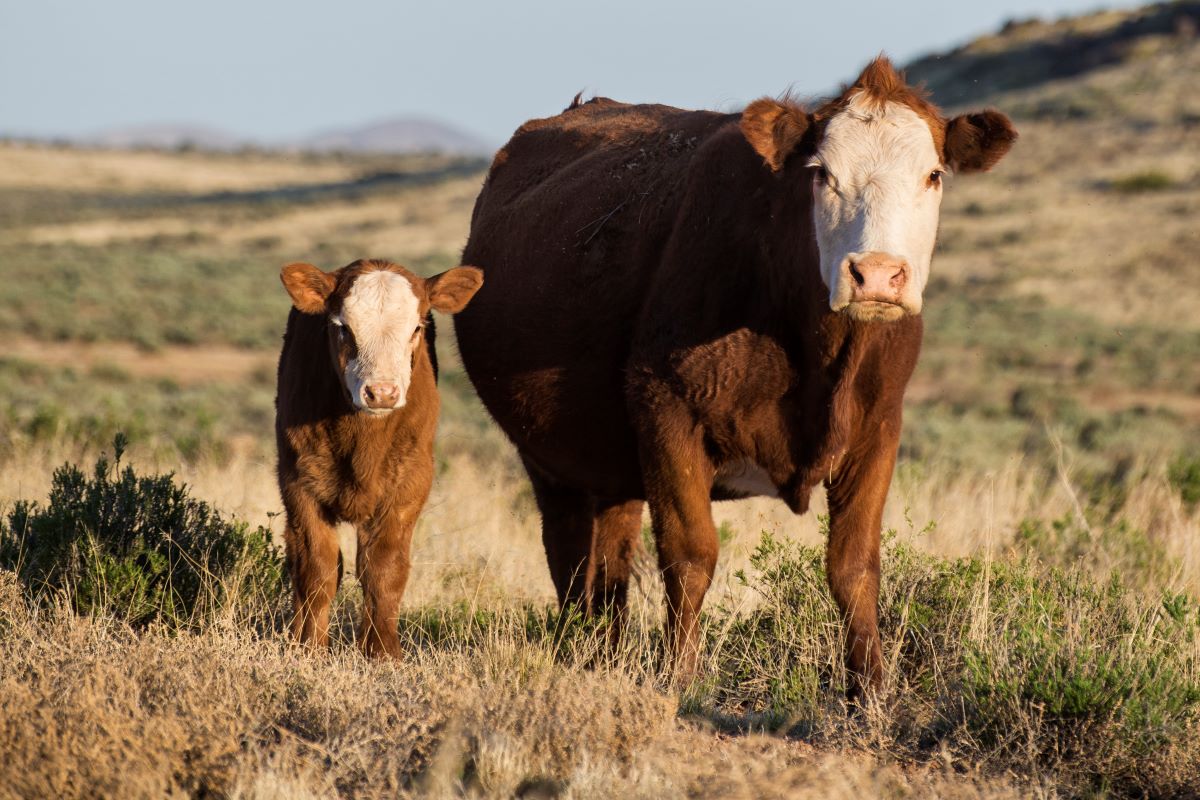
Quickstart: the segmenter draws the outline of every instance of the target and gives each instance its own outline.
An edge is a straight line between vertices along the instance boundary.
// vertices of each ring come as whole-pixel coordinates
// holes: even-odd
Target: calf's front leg
[[[294,615],[292,625],[293,636],[301,643],[323,648],[328,646],[330,609],[340,578],[340,547],[333,519],[315,500],[299,490],[284,490],[284,502],[287,522],[284,534],[287,563],[292,583]]]
[[[416,521],[428,495],[429,487],[427,482],[423,489],[415,492],[416,496],[396,500],[393,505],[359,528],[356,570],[364,591],[364,609],[359,636],[359,645],[368,657],[384,656],[398,658],[402,655],[398,631],[400,606],[409,576],[411,565],[411,543]]]

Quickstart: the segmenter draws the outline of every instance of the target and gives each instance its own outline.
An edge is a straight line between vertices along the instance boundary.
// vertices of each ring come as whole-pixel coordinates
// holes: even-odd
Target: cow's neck
[[[861,437],[868,434],[863,422],[877,415],[876,399],[891,395],[865,389],[860,377],[865,364],[869,374],[879,360],[889,358],[894,350],[899,358],[908,358],[908,340],[915,336],[920,343],[920,319],[908,319],[893,323],[863,323],[828,309],[828,292],[814,267],[788,291],[798,313],[774,316],[772,337],[782,344],[792,376],[792,386],[791,421],[784,420],[785,428],[820,432],[817,438],[802,437],[794,440],[792,478],[779,494],[798,513],[807,509],[813,487],[837,474]],[[813,421],[814,408],[824,418]]]

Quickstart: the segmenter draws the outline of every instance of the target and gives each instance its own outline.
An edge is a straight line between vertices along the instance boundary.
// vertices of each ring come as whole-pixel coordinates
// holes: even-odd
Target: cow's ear
[[[986,171],[996,164],[1011,148],[1018,135],[1009,118],[995,109],[957,116],[949,121],[946,130],[944,160],[955,173],[965,173]]]
[[[325,311],[327,298],[334,292],[336,281],[333,275],[329,274],[310,264],[304,263],[289,263],[281,269],[281,281],[291,298],[296,309],[307,314],[319,314]]]
[[[779,171],[789,155],[798,148],[811,124],[811,117],[797,106],[767,98],[763,98],[748,105],[742,114],[740,124],[743,135],[772,171]]]
[[[463,309],[483,283],[483,271],[475,267],[467,266],[459,266],[428,279],[426,286],[431,305],[435,309],[444,313],[457,313]]]

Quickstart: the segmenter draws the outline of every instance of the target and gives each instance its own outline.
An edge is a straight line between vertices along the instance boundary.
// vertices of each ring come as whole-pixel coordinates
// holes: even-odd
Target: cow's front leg
[[[672,656],[676,682],[686,683],[696,675],[700,646],[699,615],[705,595],[711,583],[718,556],[718,539],[711,512],[711,492],[714,470],[703,446],[702,431],[698,427],[680,428],[654,426],[641,445],[643,476],[658,553],[658,560],[666,591],[666,639]],[[691,423],[690,415],[680,415],[681,422]]]
[[[877,612],[880,577],[880,539],[883,510],[896,459],[898,436],[886,436],[876,444],[852,456],[827,484],[830,524],[826,566],[831,592],[842,613],[846,631],[845,663],[849,672],[847,690],[848,700],[857,701],[881,687],[884,676]]]

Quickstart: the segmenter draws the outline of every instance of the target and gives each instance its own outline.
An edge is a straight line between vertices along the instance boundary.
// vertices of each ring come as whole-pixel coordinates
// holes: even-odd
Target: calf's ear
[[[779,172],[788,156],[800,146],[811,123],[810,116],[797,106],[767,98],[763,98],[748,105],[741,115],[740,127],[745,138],[773,172]]]
[[[281,281],[292,299],[294,307],[303,313],[318,314],[325,312],[326,302],[336,287],[336,281],[333,276],[310,264],[304,263],[289,263],[281,269]]]
[[[435,309],[444,313],[457,313],[463,309],[483,283],[483,272],[479,268],[468,266],[460,266],[427,279],[426,286],[431,305]]]
[[[945,163],[956,173],[965,173],[986,171],[996,164],[1011,148],[1018,135],[1007,116],[994,109],[956,116],[947,124],[944,155]]]

